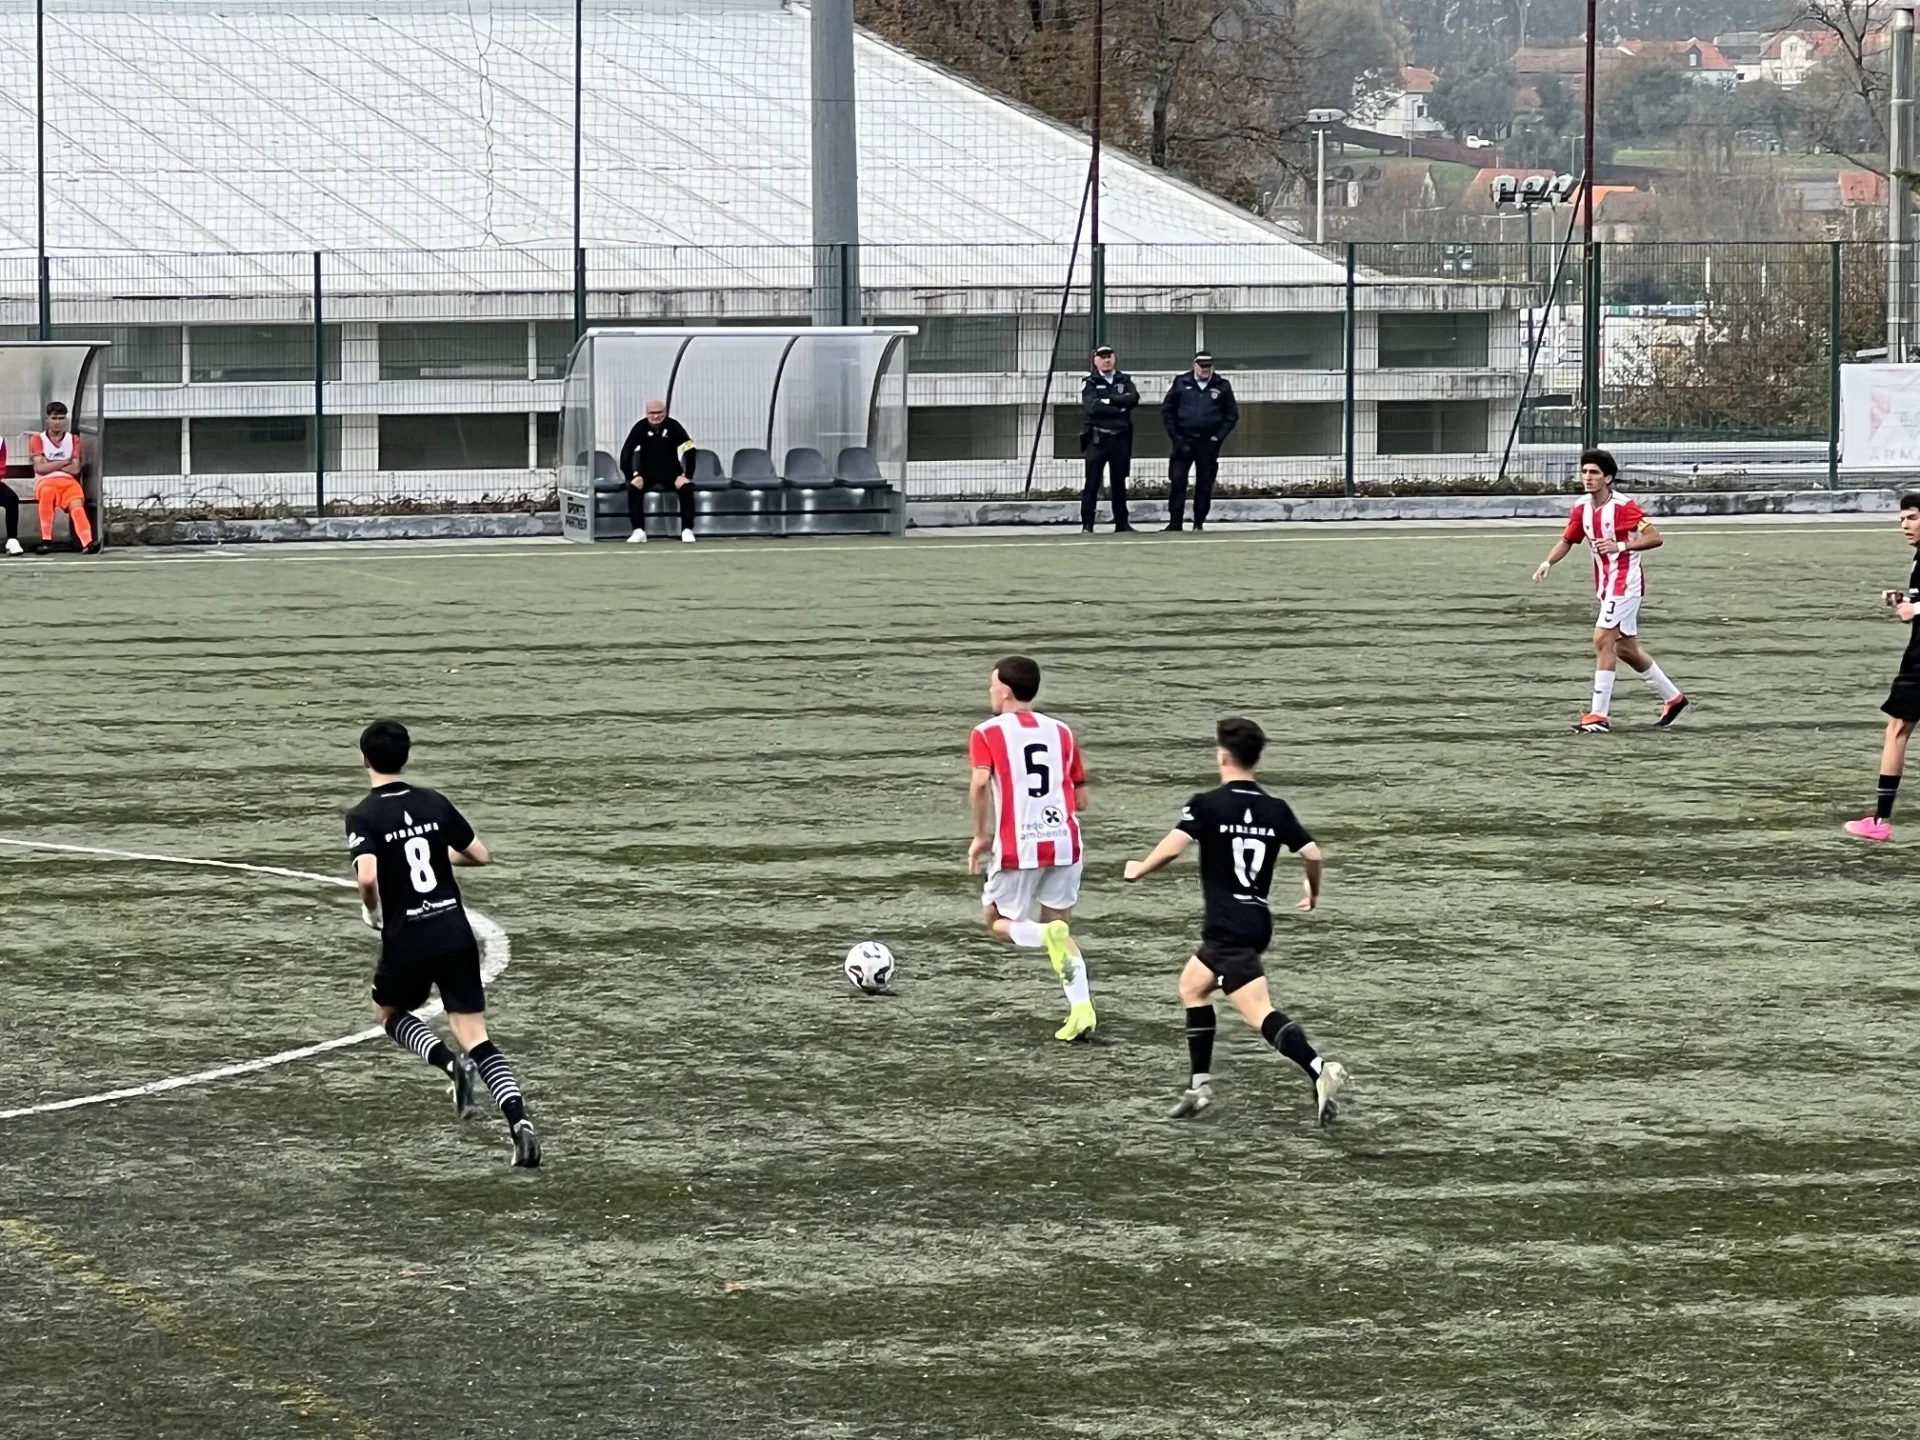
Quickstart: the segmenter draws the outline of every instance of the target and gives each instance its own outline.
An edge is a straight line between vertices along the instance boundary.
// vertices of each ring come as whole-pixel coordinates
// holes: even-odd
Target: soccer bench
[[[906,340],[916,332],[910,327],[593,328],[577,343],[569,363],[564,393],[559,491],[563,535],[574,541],[626,540],[631,533],[626,486],[612,453],[648,400],[661,399],[694,439],[695,532],[701,536],[901,535],[905,529]],[[645,495],[642,521],[649,535],[668,538],[679,533],[678,498],[664,488]]]
[[[871,449],[861,446],[844,448],[831,469],[818,449],[800,446],[788,451],[781,474],[763,449],[742,449],[735,454],[730,478],[714,451],[696,449],[694,473],[696,533],[703,536],[885,535],[899,533],[904,523],[904,495],[886,480]],[[625,482],[614,469],[609,480],[596,456],[595,538],[621,541],[631,532]],[[654,489],[644,495],[644,525],[651,538],[677,538],[681,519],[676,495],[665,489]]]

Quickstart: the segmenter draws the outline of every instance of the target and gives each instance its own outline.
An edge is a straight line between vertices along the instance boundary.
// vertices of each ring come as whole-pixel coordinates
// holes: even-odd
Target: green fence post
[[[1090,293],[1090,321],[1093,345],[1111,343],[1106,331],[1106,247],[1104,243],[1096,243],[1091,246]]]
[[[1583,323],[1582,387],[1583,391],[1582,448],[1597,448],[1601,437],[1600,413],[1601,273],[1601,242],[1590,239],[1587,247]]]
[[[1827,483],[1830,491],[1838,488],[1840,453],[1840,379],[1843,297],[1842,274],[1843,251],[1842,242],[1835,240],[1829,244],[1829,312],[1828,365],[1829,394],[1828,405],[1828,470]]]
[[[324,426],[325,414],[324,393],[326,349],[324,339],[323,306],[323,252],[313,252],[313,267],[314,403],[315,518],[324,518],[326,505],[325,484],[326,447]]]
[[[1356,243],[1348,242],[1345,247],[1344,363],[1343,442],[1344,468],[1344,493],[1348,498],[1355,495],[1355,461],[1357,333],[1356,308]]]

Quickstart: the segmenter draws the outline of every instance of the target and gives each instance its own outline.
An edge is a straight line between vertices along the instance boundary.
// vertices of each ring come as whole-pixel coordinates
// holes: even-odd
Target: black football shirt
[[[1287,803],[1252,782],[1236,781],[1190,798],[1176,827],[1200,842],[1199,868],[1205,908],[1202,939],[1263,949],[1272,937],[1268,894],[1279,850],[1298,851],[1313,841]]]
[[[434,790],[414,787],[402,781],[375,789],[345,818],[348,846],[352,857],[371,856],[376,859],[385,949],[434,954],[452,950],[471,941],[471,932],[448,851],[466,849],[475,839],[475,831],[450,801]]]

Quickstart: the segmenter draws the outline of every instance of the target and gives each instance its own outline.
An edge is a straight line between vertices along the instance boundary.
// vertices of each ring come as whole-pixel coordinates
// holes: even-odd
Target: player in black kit
[[[1305,870],[1305,895],[1296,908],[1313,911],[1319,898],[1323,865],[1321,852],[1285,801],[1264,791],[1255,781],[1254,771],[1265,745],[1265,734],[1253,720],[1231,716],[1217,724],[1219,788],[1192,797],[1177,825],[1145,859],[1126,863],[1125,879],[1133,882],[1165,866],[1198,840],[1205,915],[1201,944],[1180,975],[1179,991],[1185,1006],[1191,1082],[1173,1112],[1175,1118],[1197,1116],[1211,1105],[1210,1068],[1216,1029],[1211,994],[1218,987],[1271,1046],[1303,1068],[1313,1087],[1319,1124],[1329,1124],[1338,1116],[1335,1098],[1347,1078],[1342,1065],[1317,1054],[1300,1025],[1272,1006],[1261,958],[1273,933],[1267,897],[1279,849],[1299,852]]]
[[[510,1128],[515,1166],[535,1169],[541,1162],[541,1147],[508,1059],[488,1037],[479,952],[452,867],[488,865],[490,854],[461,813],[439,792],[412,786],[400,778],[410,754],[410,735],[400,722],[388,720],[371,724],[360,737],[360,750],[372,790],[346,818],[347,839],[367,923],[381,933],[381,955],[371,991],[379,1020],[389,1037],[453,1079],[457,1114],[464,1116],[473,1108],[475,1077],[483,1079]],[[424,1004],[437,986],[460,1053],[451,1049],[413,1012]]]

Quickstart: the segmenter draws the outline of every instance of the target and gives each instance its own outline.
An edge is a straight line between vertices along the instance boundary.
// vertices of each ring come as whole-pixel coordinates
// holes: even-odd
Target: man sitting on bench
[[[80,438],[69,430],[68,407],[57,400],[46,406],[46,429],[29,437],[29,450],[35,475],[41,539],[39,551],[44,554],[52,548],[55,511],[67,510],[74,537],[83,553],[95,553],[98,548],[87,512],[82,480],[82,455]]]
[[[654,398],[646,403],[644,417],[629,433],[620,456],[620,470],[628,485],[627,494],[632,531],[627,543],[644,543],[647,537],[644,528],[644,492],[670,488],[677,490],[683,542],[694,542],[695,494],[692,484],[695,445],[682,424],[668,416],[666,402]]]

